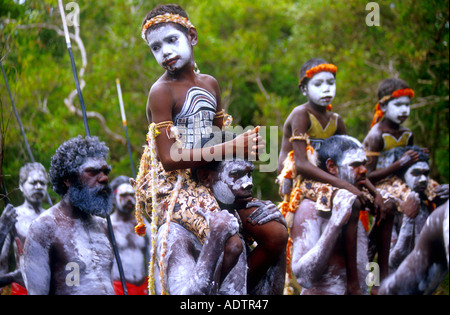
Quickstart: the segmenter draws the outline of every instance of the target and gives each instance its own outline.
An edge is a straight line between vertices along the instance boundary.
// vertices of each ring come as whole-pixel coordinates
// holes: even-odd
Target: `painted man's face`
[[[130,184],[126,183],[120,185],[117,189],[116,195],[115,196],[116,200],[116,204],[119,211],[126,213],[128,213],[132,212],[135,208],[135,192],[133,188]]]
[[[332,102],[336,94],[336,81],[334,75],[330,72],[319,72],[311,78],[308,82],[306,90],[306,96],[308,97],[309,101],[317,105],[326,107]]]
[[[226,161],[222,162],[216,174],[214,175],[212,189],[213,194],[220,203],[224,205],[233,205],[235,209],[245,208],[246,204],[253,199],[252,190],[253,186],[252,177],[252,173],[254,169],[254,166],[252,162],[241,160],[235,160],[231,161]]]
[[[384,116],[388,119],[392,121],[397,124],[402,124],[408,117],[410,113],[410,105],[411,101],[408,96],[401,96],[403,97],[395,98],[389,101],[385,107],[385,111]]]
[[[193,56],[192,45],[187,36],[171,24],[166,24],[154,30],[149,31],[147,35],[149,46],[155,58],[159,65],[168,71],[174,72],[182,68],[193,60]]]
[[[68,190],[69,198],[72,205],[87,214],[104,217],[112,211],[112,190],[108,182],[108,174],[110,173],[111,169],[104,158],[88,158],[79,168],[79,173],[78,177],[72,180]]]
[[[428,163],[424,162],[417,162],[408,168],[404,176],[406,184],[414,191],[420,194],[424,194],[429,182],[429,175],[430,169]]]
[[[363,185],[366,177],[367,170],[365,166],[367,159],[364,151],[361,147],[357,149],[353,149],[343,152],[343,156],[341,161],[338,167],[339,170],[338,177],[343,180],[349,183],[358,187]]]
[[[22,192],[25,199],[29,202],[33,204],[40,204],[43,200],[46,195],[47,187],[47,180],[45,176],[42,171],[34,170],[29,173],[26,181],[22,184],[20,188]]]

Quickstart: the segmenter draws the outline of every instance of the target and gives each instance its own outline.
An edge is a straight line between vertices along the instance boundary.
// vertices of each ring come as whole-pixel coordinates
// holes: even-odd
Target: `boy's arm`
[[[292,145],[294,151],[295,163],[297,169],[297,173],[306,178],[330,184],[335,187],[348,190],[349,191],[363,199],[361,191],[351,184],[336,177],[324,171],[310,162],[307,157],[307,143],[303,140],[293,140]],[[306,110],[298,111],[292,120],[292,124],[293,136],[305,135],[310,124],[308,115]]]

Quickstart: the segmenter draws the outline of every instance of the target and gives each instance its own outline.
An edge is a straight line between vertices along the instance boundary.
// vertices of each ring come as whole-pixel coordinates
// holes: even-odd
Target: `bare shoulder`
[[[284,126],[285,132],[288,130],[292,130],[292,126],[296,126],[299,124],[304,125],[305,123],[308,119],[308,111],[305,103],[302,105],[296,106],[291,112],[285,122]]]
[[[198,77],[199,81],[204,85],[206,89],[214,94],[216,98],[220,95],[220,87],[218,82],[217,79],[210,75],[206,74],[199,74]]]
[[[382,138],[381,136],[382,132],[378,123],[371,128],[363,141],[363,145],[367,148],[371,150],[380,149],[381,151],[382,142]]]
[[[43,212],[43,213],[31,223],[27,238],[36,242],[43,243],[48,243],[52,240],[56,230],[58,229],[58,225],[55,212],[56,212],[55,206]]]

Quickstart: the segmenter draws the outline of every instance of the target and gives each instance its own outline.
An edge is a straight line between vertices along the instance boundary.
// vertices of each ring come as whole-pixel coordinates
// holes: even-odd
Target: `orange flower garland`
[[[319,65],[314,67],[306,71],[306,76],[307,78],[311,78],[316,74],[320,72],[328,72],[335,73],[337,72],[337,68],[335,65],[331,64],[321,64]]]
[[[397,90],[392,93],[392,97],[394,98],[398,98],[403,96],[407,96],[411,98],[413,98],[415,94],[413,90],[409,88],[407,88],[405,89]]]
[[[337,72],[337,68],[335,65],[331,64],[320,64],[316,66],[311,68],[312,69],[307,70],[305,76],[304,76],[300,79],[299,86],[300,86],[305,78],[311,79],[309,78],[311,78],[315,75],[320,72],[330,72],[336,74]]]
[[[163,15],[159,15],[147,21],[144,25],[141,32],[141,37],[146,41],[145,34],[148,28],[154,25],[162,23],[170,23],[168,22],[179,24],[188,29],[191,28],[195,28],[188,19],[177,14],[175,14],[167,13]]]

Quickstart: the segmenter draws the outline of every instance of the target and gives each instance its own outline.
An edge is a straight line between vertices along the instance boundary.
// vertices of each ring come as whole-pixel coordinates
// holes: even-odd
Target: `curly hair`
[[[397,90],[409,88],[409,86],[406,82],[401,79],[395,78],[389,78],[380,82],[380,83],[377,90],[377,95],[379,100],[380,100],[385,96],[390,95],[395,91]],[[382,105],[385,103],[379,103]]]
[[[85,137],[79,136],[65,142],[57,149],[55,154],[51,157],[51,164],[49,172],[50,180],[54,191],[61,196],[65,195],[68,189],[64,182],[67,179],[71,180],[77,177],[79,172],[79,167],[89,158],[95,158],[102,157],[106,160],[110,149],[104,143],[99,141],[98,137]]]
[[[38,162],[33,162],[35,163],[28,163],[21,167],[19,173],[19,185],[22,186],[27,180],[30,173],[30,172],[35,171],[40,171],[44,176],[45,181],[48,182],[48,175],[45,168],[42,164]]]

